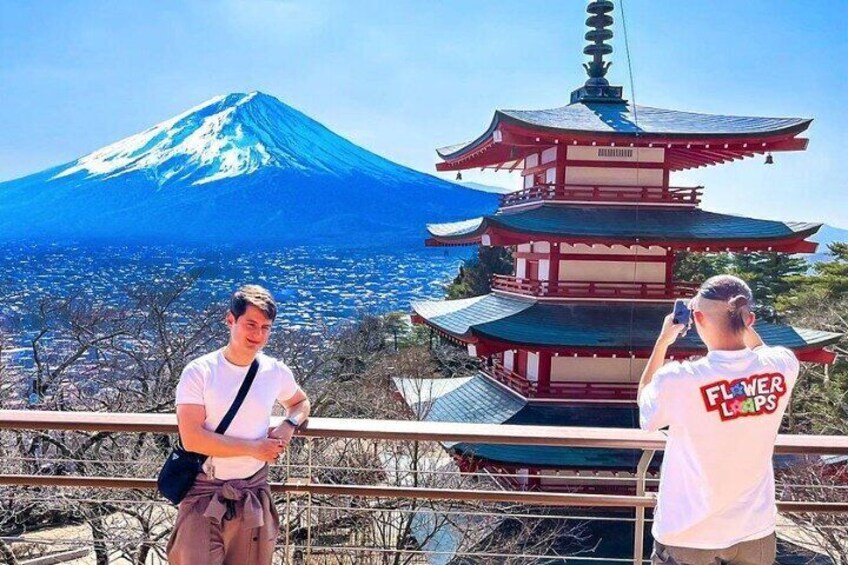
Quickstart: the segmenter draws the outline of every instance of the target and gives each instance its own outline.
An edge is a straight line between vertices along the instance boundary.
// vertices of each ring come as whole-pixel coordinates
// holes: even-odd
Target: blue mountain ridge
[[[426,223],[456,220],[493,211],[497,205],[496,196],[465,188],[394,163],[352,143],[270,95],[255,93],[219,96],[151,128],[68,163],[23,178],[0,183],[0,240],[219,243],[326,244],[363,246],[389,243],[422,245]]]
[[[829,261],[833,257],[829,254],[828,245],[835,242],[844,242],[848,243],[848,230],[828,225],[823,225],[817,233],[813,235],[810,239],[819,244],[816,254],[802,256],[811,264],[821,261]]]

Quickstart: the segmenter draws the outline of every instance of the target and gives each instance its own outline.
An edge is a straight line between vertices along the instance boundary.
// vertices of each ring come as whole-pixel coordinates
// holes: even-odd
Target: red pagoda
[[[699,206],[703,187],[673,187],[671,173],[781,151],[804,151],[808,140],[799,136],[810,126],[811,119],[747,117],[701,114],[634,105],[622,98],[622,87],[610,85],[607,78],[612,1],[597,0],[589,2],[585,53],[593,58],[585,67],[590,78],[571,94],[570,105],[544,110],[497,110],[487,129],[473,141],[439,149],[438,171],[490,168],[521,171],[523,189],[503,196],[497,213],[469,220],[428,226],[430,246],[478,245],[510,248],[515,268],[511,276],[494,276],[491,294],[468,299],[415,302],[413,318],[444,338],[467,345],[469,353],[482,361],[479,376],[414,384],[398,378],[397,385],[410,407],[427,420],[518,424],[639,427],[635,398],[636,386],[662,322],[676,298],[692,296],[698,285],[673,279],[675,259],[680,252],[752,252],[811,253],[817,245],[807,239],[819,229],[820,224],[770,221],[704,211]],[[633,474],[639,457],[637,452],[525,446],[455,444],[447,446],[464,466],[481,467],[513,476],[516,488],[558,489],[582,472]],[[803,362],[831,363],[835,355],[824,348],[840,338],[835,334],[758,321],[757,330],[768,344],[790,347]],[[706,353],[694,330],[669,350],[672,360]]]

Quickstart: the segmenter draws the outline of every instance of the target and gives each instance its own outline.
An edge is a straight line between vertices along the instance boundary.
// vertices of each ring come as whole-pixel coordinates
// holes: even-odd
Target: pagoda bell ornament
[[[456,176],[456,180],[459,181],[463,180],[462,179],[462,176],[461,171],[458,171]]]
[[[774,161],[773,157],[771,153],[768,153],[766,156],[764,165],[765,164],[767,165],[771,165],[774,164]]]

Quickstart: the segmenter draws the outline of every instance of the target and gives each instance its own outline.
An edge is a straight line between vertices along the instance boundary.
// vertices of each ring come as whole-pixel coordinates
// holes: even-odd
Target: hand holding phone
[[[691,323],[691,311],[689,307],[689,301],[684,299],[677,299],[674,304],[673,313],[673,318],[672,320],[675,325],[684,325],[688,328]]]
[[[688,306],[688,301],[679,299],[675,303],[672,313],[668,314],[665,319],[658,341],[664,343],[669,346],[679,337],[685,336],[691,324],[691,311]]]

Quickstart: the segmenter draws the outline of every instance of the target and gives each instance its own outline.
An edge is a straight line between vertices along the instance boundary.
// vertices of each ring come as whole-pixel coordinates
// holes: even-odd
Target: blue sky
[[[538,109],[565,105],[570,91],[584,82],[582,46],[586,3],[580,0],[506,2],[499,0],[474,1],[266,0],[243,1],[31,2],[0,0],[0,180],[11,179],[71,160],[163,120],[219,93],[259,90],[272,94],[364,147],[413,168],[434,173],[435,147],[474,138],[485,129],[495,108]],[[813,117],[808,151],[775,154],[776,166],[766,167],[760,158],[673,175],[673,184],[706,184],[705,207],[713,210],[787,220],[822,221],[848,229],[846,144],[848,81],[848,1],[738,0],[687,2],[672,0],[624,0],[638,103],[652,106],[728,114]],[[621,3],[617,2],[611,82],[622,85],[632,101],[621,23]],[[518,187],[518,174],[470,173],[465,179]]]

